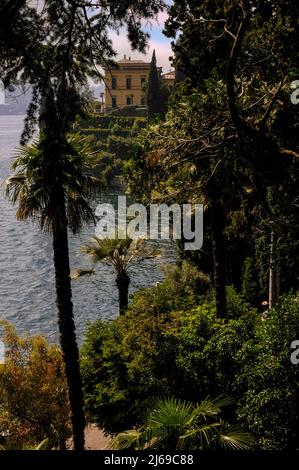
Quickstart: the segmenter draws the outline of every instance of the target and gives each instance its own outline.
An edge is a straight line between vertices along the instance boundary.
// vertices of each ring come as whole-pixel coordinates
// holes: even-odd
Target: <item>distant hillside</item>
[[[27,109],[31,99],[31,88],[29,87],[25,93],[19,88],[15,90],[15,91],[11,93],[6,90],[5,96],[6,105],[0,105],[0,115],[15,115],[26,114]],[[104,85],[99,86],[91,87],[91,90],[96,98],[100,98],[100,94],[104,89]]]
[[[6,105],[0,105],[0,115],[16,115],[25,114],[29,105],[31,97],[31,88],[29,87],[24,94],[23,90],[21,88],[17,88],[14,92],[10,92],[6,91],[5,96]]]

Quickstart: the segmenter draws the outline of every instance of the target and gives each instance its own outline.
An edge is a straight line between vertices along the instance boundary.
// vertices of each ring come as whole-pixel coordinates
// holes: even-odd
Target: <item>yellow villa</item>
[[[145,106],[145,99],[143,90],[144,84],[148,79],[150,68],[150,62],[145,62],[141,60],[132,60],[124,55],[124,58],[117,62],[117,66],[113,66],[105,68],[105,110],[107,111],[112,108],[122,108],[126,106]]]
[[[124,58],[118,61],[116,66],[104,67],[105,75],[105,103],[103,106],[103,111],[108,111],[114,108],[122,108],[126,106],[146,106],[144,91],[144,84],[147,82],[150,70],[151,63],[140,60],[133,60],[125,55]],[[175,79],[175,71],[170,71],[162,75],[162,68],[158,66],[158,71],[161,75],[162,78],[168,86],[173,86]]]

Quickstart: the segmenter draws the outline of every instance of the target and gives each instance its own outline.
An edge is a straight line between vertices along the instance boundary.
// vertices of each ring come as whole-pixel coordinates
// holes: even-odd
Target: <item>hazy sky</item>
[[[158,66],[162,66],[164,73],[171,69],[169,59],[172,54],[170,43],[170,40],[162,34],[164,23],[167,18],[167,13],[163,12],[158,15],[158,22],[152,21],[152,26],[145,24],[145,29],[150,33],[151,37],[149,44],[149,49],[146,55],[131,50],[129,43],[126,36],[126,31],[122,30],[118,36],[114,31],[109,34],[113,42],[114,47],[118,54],[118,58],[121,59],[125,54],[133,59],[140,59],[150,61],[152,54],[154,48],[156,51]],[[31,0],[32,5],[40,9],[43,5],[43,0]],[[165,0],[168,5],[172,4],[174,0]]]
[[[125,29],[118,35],[114,32],[109,36],[112,38],[114,47],[120,57],[117,58],[123,58],[124,54],[131,57],[132,59],[140,59],[150,61],[154,48],[156,51],[157,61],[157,65],[163,67],[163,71],[166,72],[171,69],[169,58],[172,54],[170,43],[170,40],[162,34],[164,23],[167,18],[167,13],[161,13],[158,18],[158,22],[152,22],[152,25],[146,25],[145,29],[150,33],[151,37],[149,44],[149,49],[146,55],[131,50],[129,43],[127,39]]]

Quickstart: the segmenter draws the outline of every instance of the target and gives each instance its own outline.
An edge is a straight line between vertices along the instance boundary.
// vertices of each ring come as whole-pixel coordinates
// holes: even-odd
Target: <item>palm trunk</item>
[[[227,315],[227,306],[225,286],[226,282],[225,267],[225,256],[224,239],[223,232],[224,228],[223,211],[221,207],[214,205],[212,209],[212,235],[213,239],[212,243],[213,261],[213,269],[214,283],[216,302],[216,310],[218,318],[225,318]]]
[[[81,377],[79,363],[79,355],[76,337],[73,310],[69,260],[67,225],[67,221],[65,212],[64,199],[60,199],[60,203],[57,208],[59,216],[58,221],[53,227],[53,243],[55,272],[56,292],[56,300],[58,312],[58,321],[60,337],[60,342],[64,359],[71,413],[71,417],[73,436],[73,444],[75,450],[84,450],[84,436],[85,422],[84,407]],[[56,203],[58,198],[56,193],[55,197]]]
[[[119,294],[119,309],[120,315],[124,314],[126,311],[128,307],[128,301],[129,289],[130,279],[126,271],[122,271],[117,277],[116,279],[116,283],[118,288]]]
[[[275,231],[274,224],[271,231],[270,251],[269,284],[269,299],[268,303],[269,305],[269,309],[273,308],[277,301],[278,295],[278,274],[277,269],[276,250],[277,236]]]

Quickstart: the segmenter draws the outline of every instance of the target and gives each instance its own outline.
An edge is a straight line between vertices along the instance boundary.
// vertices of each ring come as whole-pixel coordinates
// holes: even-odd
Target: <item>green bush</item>
[[[116,136],[124,137],[125,138],[129,138],[132,136],[132,132],[131,128],[123,128],[119,123],[115,123],[111,129],[111,135]]]
[[[86,119],[79,121],[77,125],[81,128],[86,128],[84,129],[91,128],[98,128],[107,129],[111,126],[111,122],[113,122],[113,118],[111,116],[101,115],[94,115],[90,114]]]
[[[111,111],[110,112],[111,115],[116,116],[126,116],[143,117],[147,117],[147,108],[143,107],[127,106],[120,109],[115,109]]]
[[[120,116],[91,114],[88,119],[79,121],[76,125],[76,130],[83,134],[88,142],[93,145],[94,149],[99,152],[99,156],[100,162],[95,174],[101,174],[102,179],[109,184],[113,177],[121,173],[124,162],[130,157],[133,139],[147,124],[147,120],[141,117]],[[105,159],[105,153],[109,158]]]
[[[138,116],[105,115],[91,114],[85,119],[81,120],[76,124],[77,128],[86,129],[111,129],[115,124],[119,125],[122,129],[128,129],[132,128],[135,124],[141,127],[146,127],[147,121],[144,117]]]
[[[298,399],[299,368],[290,363],[290,343],[298,337],[299,309],[298,297],[285,297],[268,315],[264,320],[239,297],[234,293],[232,302],[227,302],[232,318],[236,312],[236,302],[242,316],[225,321],[216,318],[214,302],[202,303],[196,307],[175,312],[172,305],[180,305],[179,295],[170,302],[173,291],[163,299],[163,282],[155,288],[145,289],[134,296],[127,315],[109,322],[99,321],[89,326],[81,353],[82,372],[89,418],[109,432],[115,433],[140,424],[144,411],[153,397],[174,394],[179,398],[193,401],[222,393],[232,396],[237,400],[237,409],[228,417],[231,422],[235,421],[253,434],[256,446],[267,449],[297,449],[298,437]],[[167,278],[164,287],[170,287],[171,281]],[[192,305],[195,293],[189,298]]]
[[[127,129],[132,128],[136,119],[135,117],[116,116],[111,116],[111,117],[113,124],[111,127],[117,126],[119,130],[120,129]]]
[[[256,333],[256,341],[254,345],[248,343],[243,351],[242,370],[238,378],[238,387],[244,392],[239,409],[239,418],[247,422],[250,429],[255,436],[259,446],[269,449],[298,449],[299,431],[299,390],[298,386],[299,380],[299,367],[292,364],[290,360],[290,346],[292,341],[299,338],[299,297],[285,296],[277,306],[268,312],[266,319],[260,323]]]
[[[131,149],[131,141],[122,137],[121,137],[110,135],[107,142],[107,147],[109,152],[114,154],[116,159],[122,160],[126,160],[129,156]]]
[[[147,124],[147,120],[138,118],[135,118],[132,131],[134,132],[138,132],[141,128],[142,129],[146,128]]]
[[[119,432],[139,424],[145,409],[153,396],[163,396],[175,395],[180,398],[195,401],[220,392],[236,390],[233,379],[239,366],[238,358],[243,356],[239,352],[247,341],[252,339],[255,322],[258,321],[255,312],[241,299],[237,303],[237,293],[233,295],[233,302],[229,302],[233,309],[231,316],[236,315],[236,303],[240,313],[243,305],[242,317],[225,322],[216,318],[215,303],[202,295],[206,292],[208,279],[185,262],[181,267],[168,267],[165,281],[149,289],[144,289],[135,294],[126,315],[109,322],[98,321],[87,328],[85,341],[81,351],[81,363],[87,410],[90,418],[106,431],[112,433]]]
[[[82,128],[80,131],[81,134],[89,136],[90,135],[94,136],[96,140],[103,141],[105,141],[106,142],[111,133],[111,130],[109,129],[89,128],[87,129]]]

